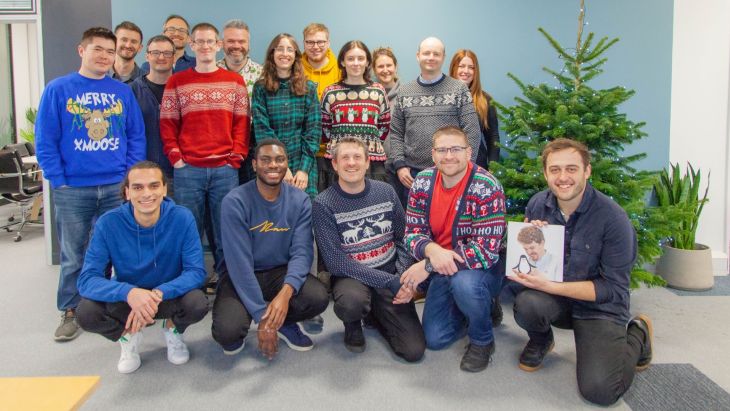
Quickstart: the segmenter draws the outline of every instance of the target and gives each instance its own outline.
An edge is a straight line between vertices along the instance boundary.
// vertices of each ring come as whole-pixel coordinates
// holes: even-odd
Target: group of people
[[[397,356],[408,362],[420,361],[426,349],[441,350],[466,335],[470,341],[459,365],[466,372],[486,370],[495,349],[493,316],[506,273],[500,251],[505,229],[505,195],[488,166],[499,158],[497,114],[489,95],[481,89],[478,59],[470,50],[459,50],[452,59],[449,75],[442,73],[446,47],[438,38],[427,37],[418,46],[419,77],[404,84],[397,77],[397,59],[388,47],[371,51],[361,40],[348,41],[335,56],[326,26],[314,22],[303,30],[304,54],[293,36],[282,32],[271,40],[262,66],[249,58],[250,28],[240,20],[227,21],[221,33],[210,23],[190,24],[180,15],[171,15],[146,45],[146,63],[139,68],[133,60],[143,47],[142,31],[132,22],[123,22],[113,31],[97,27],[85,31],[78,47],[80,71],[52,80],[43,92],[36,125],[38,161],[51,185],[62,258],[57,307],[64,313],[54,339],[61,341],[75,339],[81,328],[119,342],[122,351],[117,370],[128,374],[139,368],[142,330],[160,320],[170,363],[185,364],[191,355],[181,335],[209,312],[203,286],[213,279],[212,336],[227,356],[243,350],[252,323],[256,323],[258,350],[270,360],[278,353],[280,339],[297,352],[311,350],[314,341],[298,325],[309,321],[308,333],[321,331],[321,314],[328,307],[331,290],[336,315],[344,324],[344,346],[353,353],[366,350],[363,326],[376,328]],[[554,139],[541,154],[548,189],[533,196],[524,215],[537,231],[547,223],[566,226],[563,283],[551,282],[538,270],[526,273],[511,268],[506,275],[516,285],[515,320],[530,336],[518,362],[525,371],[537,370],[553,346],[552,326],[575,329],[579,390],[586,399],[599,404],[613,404],[629,387],[636,371],[648,367],[652,353],[652,323],[646,315],[629,315],[629,274],[636,257],[636,235],[626,215],[616,203],[590,186],[590,154],[586,146],[569,139]],[[206,237],[214,258],[213,277],[205,269],[201,242]],[[331,285],[319,281],[317,258],[331,276]],[[427,295],[420,320],[413,301],[416,294]]]

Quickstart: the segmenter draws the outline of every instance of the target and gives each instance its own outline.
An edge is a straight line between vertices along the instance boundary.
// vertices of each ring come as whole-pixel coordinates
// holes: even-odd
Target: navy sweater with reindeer
[[[347,194],[336,183],[317,196],[314,200],[312,214],[316,240],[326,265],[332,275],[353,278],[371,287],[380,288],[387,288],[396,293],[400,287],[399,275],[414,262],[404,245],[403,240],[405,225],[405,215],[395,192],[388,183],[366,179],[365,189],[359,194]]]
[[[101,79],[86,78],[77,72],[52,80],[44,90],[40,103],[35,126],[37,160],[54,189],[63,186],[83,187],[119,183],[132,165],[145,158],[146,142],[143,118],[137,102],[129,86],[106,76]]]

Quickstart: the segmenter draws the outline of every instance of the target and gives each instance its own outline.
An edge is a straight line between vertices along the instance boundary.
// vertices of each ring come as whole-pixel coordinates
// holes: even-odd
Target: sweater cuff
[[[389,280],[386,286],[393,294],[394,295],[396,295],[399,291],[401,287],[400,278],[396,276],[393,279]]]
[[[405,161],[406,160],[395,160],[393,163],[394,169],[396,170],[396,174],[400,168],[408,167]]]
[[[177,162],[178,161],[182,159],[182,156],[179,150],[175,149],[174,149],[169,152],[168,157],[170,161],[170,163],[174,168],[174,166]]]

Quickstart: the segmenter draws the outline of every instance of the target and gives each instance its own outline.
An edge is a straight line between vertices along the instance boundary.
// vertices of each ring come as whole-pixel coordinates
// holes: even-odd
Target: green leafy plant
[[[34,144],[35,137],[34,128],[35,123],[37,115],[37,109],[31,107],[26,110],[25,115],[26,119],[30,125],[30,127],[26,129],[21,129],[20,132],[21,137],[27,141]]]
[[[682,176],[679,164],[671,164],[671,174],[665,169],[660,173],[658,181],[654,185],[659,207],[677,209],[680,219],[669,239],[672,247],[680,249],[691,250],[695,249],[695,237],[700,216],[704,206],[708,202],[709,178],[710,174],[707,175],[708,182],[703,197],[699,197],[701,181],[701,170],[695,170],[690,163]]]

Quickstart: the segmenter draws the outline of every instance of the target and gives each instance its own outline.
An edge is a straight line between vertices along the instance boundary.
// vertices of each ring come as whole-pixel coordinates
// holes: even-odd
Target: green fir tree
[[[491,163],[490,168],[503,185],[507,199],[507,209],[510,219],[521,221],[528,201],[536,193],[545,189],[541,153],[548,142],[561,136],[583,142],[592,152],[592,174],[590,182],[595,188],[612,198],[625,209],[637,233],[639,248],[639,255],[631,277],[631,287],[636,288],[641,282],[650,285],[665,285],[664,280],[643,268],[648,263],[652,264],[661,253],[660,241],[670,235],[672,211],[647,205],[648,196],[656,178],[656,172],[636,170],[632,165],[644,158],[646,154],[623,155],[625,147],[647,135],[642,130],[643,122],[633,122],[617,108],[634,95],[634,91],[619,86],[606,89],[592,89],[588,82],[603,72],[602,66],[608,60],[603,56],[606,50],[618,42],[618,38],[603,37],[594,44],[594,33],[589,33],[583,41],[584,9],[582,0],[575,53],[570,53],[541,27],[539,31],[565,62],[562,71],[542,68],[557,80],[557,85],[542,84],[528,85],[511,73],[507,74],[520,88],[522,96],[515,98],[516,104],[510,107],[495,103],[501,112],[501,128],[506,131],[507,137],[502,149],[507,155],[500,164]]]

